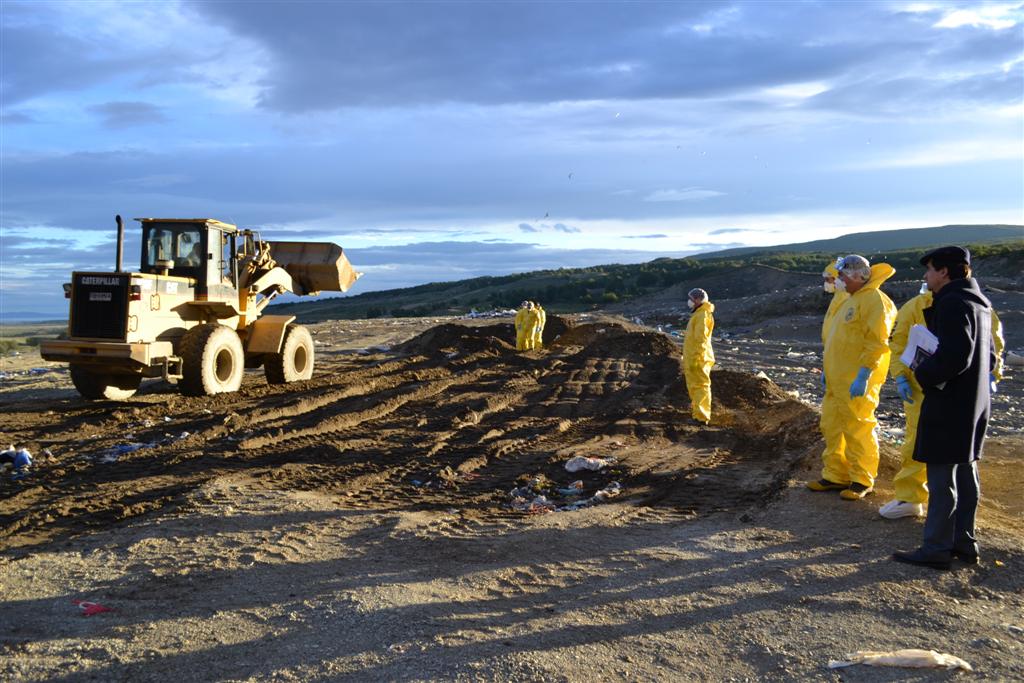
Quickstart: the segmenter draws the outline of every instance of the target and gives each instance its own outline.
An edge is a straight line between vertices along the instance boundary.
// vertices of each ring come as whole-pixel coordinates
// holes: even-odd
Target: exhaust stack
[[[115,219],[117,227],[116,268],[115,272],[119,273],[122,272],[123,257],[124,228],[122,219],[120,215],[116,215]]]

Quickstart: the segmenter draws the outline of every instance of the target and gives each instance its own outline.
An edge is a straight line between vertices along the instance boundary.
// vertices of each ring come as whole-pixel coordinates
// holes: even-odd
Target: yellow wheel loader
[[[39,348],[45,360],[68,362],[74,387],[87,399],[125,400],[134,394],[145,376],[177,380],[182,392],[193,396],[237,391],[245,369],[263,367],[268,383],[279,384],[311,378],[314,364],[314,350],[311,333],[291,316],[260,314],[280,294],[312,295],[324,291],[347,291],[362,274],[354,271],[341,247],[331,243],[263,241],[256,232],[211,219],[173,219],[139,218],[143,233],[140,271],[122,271],[124,227],[119,215],[116,272],[75,272],[64,288],[70,307],[67,339],[44,341]]]

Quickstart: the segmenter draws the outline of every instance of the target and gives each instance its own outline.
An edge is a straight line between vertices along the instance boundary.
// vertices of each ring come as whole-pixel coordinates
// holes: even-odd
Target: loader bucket
[[[355,271],[352,267],[340,246],[330,243],[268,241],[271,257],[277,265],[285,269],[294,281],[294,293],[300,295],[326,291],[347,291],[362,274]]]

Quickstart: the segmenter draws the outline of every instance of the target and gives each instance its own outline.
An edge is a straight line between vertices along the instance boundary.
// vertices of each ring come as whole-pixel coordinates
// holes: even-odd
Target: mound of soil
[[[739,372],[719,371],[712,374],[714,405],[710,429],[692,422],[678,347],[664,334],[611,322],[567,327],[556,344],[562,353],[516,353],[511,344],[512,325],[438,325],[396,347],[399,354],[387,359],[343,355],[328,357],[311,380],[290,385],[269,385],[250,372],[238,394],[193,398],[180,396],[170,386],[140,398],[141,409],[124,404],[95,405],[78,400],[25,402],[14,409],[2,436],[41,454],[30,478],[20,482],[0,481],[0,545],[26,548],[131,517],[150,516],[175,507],[209,481],[230,475],[269,491],[316,491],[344,507],[379,510],[459,508],[468,517],[483,519],[512,514],[506,493],[525,477],[545,476],[561,488],[582,479],[588,496],[616,480],[624,488],[620,498],[697,514],[739,509],[771,499],[804,456],[817,414],[769,383]],[[574,455],[614,455],[619,464],[596,474],[568,473],[563,466]]]
[[[764,408],[777,402],[791,400],[789,396],[777,385],[769,379],[762,378],[752,374],[727,370],[716,370],[711,373],[713,402],[734,410],[746,410]]]
[[[575,325],[571,320],[557,315],[549,314],[548,313],[542,335],[542,341],[545,347],[550,345],[562,335]]]
[[[514,351],[515,332],[512,325],[507,324],[473,327],[450,323],[431,328],[394,348],[398,353],[418,355],[432,355],[456,353],[494,353],[499,354]]]

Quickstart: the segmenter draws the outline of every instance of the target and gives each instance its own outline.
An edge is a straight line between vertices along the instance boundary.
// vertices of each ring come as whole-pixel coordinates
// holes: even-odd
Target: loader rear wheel
[[[126,400],[135,394],[141,383],[142,377],[138,375],[113,374],[93,369],[81,365],[71,364],[70,369],[71,379],[75,387],[83,398],[90,400]]]
[[[214,323],[208,323],[191,328],[182,338],[178,354],[182,357],[182,379],[178,382],[182,392],[187,395],[196,396],[233,392],[240,388],[244,371],[244,351],[237,333],[231,328]]]
[[[280,354],[265,354],[265,374],[269,384],[280,384],[308,379],[312,377],[314,363],[314,347],[311,335],[306,327],[299,325],[289,324],[286,329]]]

